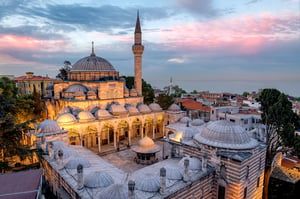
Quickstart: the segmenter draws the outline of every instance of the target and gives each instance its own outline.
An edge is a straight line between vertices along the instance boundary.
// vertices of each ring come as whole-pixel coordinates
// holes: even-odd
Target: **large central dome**
[[[93,53],[91,56],[85,57],[76,62],[72,67],[71,71],[115,71],[115,69],[112,65],[112,64],[107,61],[106,59],[96,56]]]
[[[194,136],[194,139],[203,144],[221,148],[238,149],[247,149],[254,148],[258,144],[256,140],[250,137],[246,131],[240,126],[232,122],[225,120],[219,120],[210,123],[206,125],[202,131]]]

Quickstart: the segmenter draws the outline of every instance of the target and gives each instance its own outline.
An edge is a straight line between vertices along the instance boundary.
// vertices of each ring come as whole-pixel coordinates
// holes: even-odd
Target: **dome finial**
[[[94,42],[92,40],[92,51],[91,56],[96,56],[94,52]]]

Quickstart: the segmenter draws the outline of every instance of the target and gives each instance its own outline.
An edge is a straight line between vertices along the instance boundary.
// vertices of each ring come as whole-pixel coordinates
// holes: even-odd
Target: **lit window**
[[[260,183],[260,177],[258,177],[257,180],[257,187],[259,187]]]
[[[244,190],[244,199],[247,197],[247,186]]]

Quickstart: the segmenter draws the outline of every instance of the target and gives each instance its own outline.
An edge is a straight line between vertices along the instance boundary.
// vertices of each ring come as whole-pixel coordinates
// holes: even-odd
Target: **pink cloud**
[[[168,45],[175,47],[181,47],[200,48],[211,49],[228,47],[228,50],[235,53],[248,54],[258,53],[265,43],[276,40],[287,40],[296,39],[298,35],[297,31],[299,31],[299,16],[294,15],[280,16],[275,16],[268,14],[263,14],[259,16],[247,16],[236,18],[215,20],[206,22],[193,22],[178,26],[165,27],[168,31],[162,31],[158,33],[159,40],[167,40]]]
[[[65,40],[41,40],[34,38],[25,36],[21,36],[11,35],[5,34],[7,35],[0,35],[0,48],[3,49],[20,49],[25,50],[23,49],[30,50],[49,51],[60,51],[65,44]]]

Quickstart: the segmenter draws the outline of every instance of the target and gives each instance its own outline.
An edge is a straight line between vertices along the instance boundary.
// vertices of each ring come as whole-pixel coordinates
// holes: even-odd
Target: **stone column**
[[[135,186],[135,182],[133,180],[129,180],[128,185],[128,199],[135,199],[135,193],[134,195]]]
[[[132,130],[133,128],[129,126],[128,133],[128,142],[129,146],[131,146],[131,142]]]
[[[97,136],[98,142],[98,152],[101,152],[101,129],[99,133],[98,131],[98,138]]]
[[[166,170],[163,166],[160,170],[160,194],[163,195],[166,193]]]
[[[188,159],[184,159],[184,173],[183,180],[184,182],[188,182],[189,180],[189,160]]]
[[[114,128],[113,136],[114,134],[114,147],[116,151],[117,149],[117,134],[116,136],[117,132]]]
[[[77,188],[78,190],[82,189],[84,185],[83,178],[83,167],[80,163],[77,167]]]

